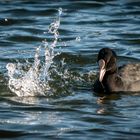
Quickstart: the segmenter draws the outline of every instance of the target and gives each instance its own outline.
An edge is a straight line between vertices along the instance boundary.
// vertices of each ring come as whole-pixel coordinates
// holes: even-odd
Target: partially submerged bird
[[[94,92],[100,93],[104,93],[121,92],[133,92],[140,91],[140,64],[129,64],[119,67],[117,67],[117,56],[115,52],[112,49],[108,48],[104,48],[100,50],[98,56],[97,61],[99,65],[99,74],[98,78],[95,82],[93,86],[93,88]]]

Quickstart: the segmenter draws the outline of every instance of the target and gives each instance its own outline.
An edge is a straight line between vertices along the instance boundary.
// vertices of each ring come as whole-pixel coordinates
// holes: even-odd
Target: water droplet
[[[62,8],[60,8],[58,9],[59,13],[59,17],[62,13]]]
[[[67,46],[66,42],[61,43],[66,47]]]
[[[77,38],[76,36],[76,41],[80,42],[81,40],[82,39],[78,36]]]
[[[6,23],[7,21],[8,23],[8,19],[7,18],[4,19]]]
[[[43,31],[43,34],[47,34],[46,30],[44,33]]]

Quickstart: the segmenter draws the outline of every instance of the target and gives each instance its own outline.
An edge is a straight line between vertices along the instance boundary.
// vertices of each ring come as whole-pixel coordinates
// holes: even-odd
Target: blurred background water
[[[47,0],[41,0],[37,1],[33,0],[1,0],[0,3],[0,138],[3,139],[50,139],[75,139],[79,140],[92,139],[140,139],[140,111],[140,93],[130,94],[122,94],[106,96],[102,97],[95,94],[92,90],[92,85],[96,77],[96,73],[98,69],[96,62],[97,52],[104,47],[109,47],[114,49],[118,55],[118,64],[121,65],[127,63],[140,62],[140,1],[138,0],[63,0],[55,0],[51,1]],[[34,62],[36,50],[40,45],[46,41],[51,44],[55,38],[53,35],[47,33],[50,26],[58,16],[58,9],[62,9],[61,22],[59,29],[58,28],[59,36],[53,52],[59,55],[54,56],[48,71],[50,78],[47,82],[49,86],[50,90],[45,92],[45,96],[19,97],[9,89],[8,80],[9,82],[8,72],[5,66],[9,63],[22,65],[23,68],[27,63],[31,66]],[[40,63],[44,61],[44,52],[42,49],[39,56]]]

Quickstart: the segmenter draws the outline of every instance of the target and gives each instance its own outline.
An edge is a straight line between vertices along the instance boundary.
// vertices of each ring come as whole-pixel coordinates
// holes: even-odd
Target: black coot
[[[112,49],[108,48],[104,48],[99,51],[99,52],[97,60],[99,65],[99,74],[98,78],[95,82],[93,86],[94,93],[95,92],[99,93],[103,93],[120,92],[120,91],[124,92],[128,91],[133,92],[140,91],[140,64],[129,64],[119,67],[117,67],[117,56],[115,52]]]

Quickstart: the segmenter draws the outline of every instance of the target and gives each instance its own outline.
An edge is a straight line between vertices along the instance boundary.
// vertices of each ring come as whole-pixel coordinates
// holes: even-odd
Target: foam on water
[[[8,84],[9,87],[12,92],[19,96],[32,96],[41,95],[45,96],[45,93],[49,91],[50,89],[50,87],[48,83],[50,76],[49,70],[52,63],[53,63],[53,58],[59,53],[55,53],[54,50],[57,44],[58,40],[59,34],[58,30],[60,25],[60,17],[62,13],[62,9],[60,7],[58,11],[59,13],[58,18],[52,23],[50,24],[48,32],[54,36],[54,38],[53,42],[49,44],[46,40],[42,42],[44,43],[43,44],[37,48],[35,54],[34,59],[34,63],[32,64],[27,61],[25,64],[17,63],[8,63],[6,67],[8,71],[8,75],[9,79]],[[42,62],[39,57],[40,57],[40,52],[41,50],[45,50],[44,51],[45,60]]]

